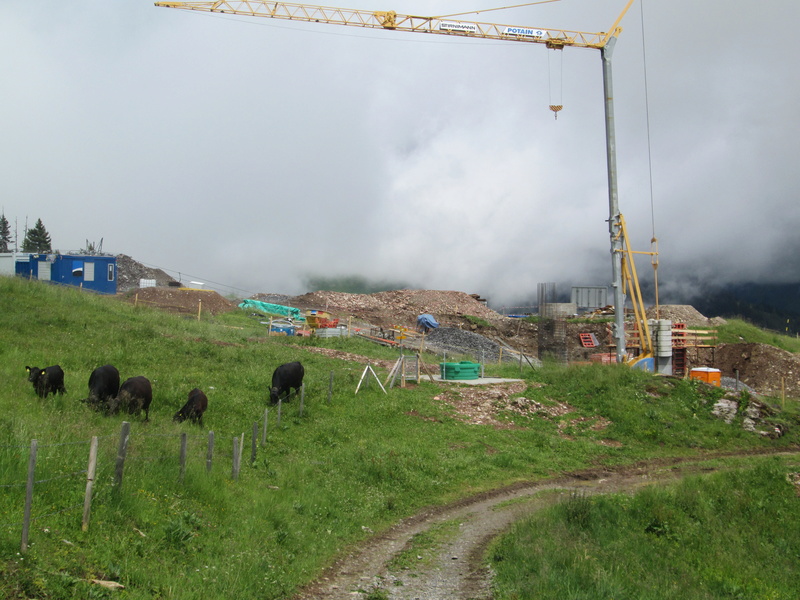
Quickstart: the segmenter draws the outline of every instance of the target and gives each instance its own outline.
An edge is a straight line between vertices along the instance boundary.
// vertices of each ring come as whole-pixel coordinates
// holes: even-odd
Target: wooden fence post
[[[782,411],[785,407],[785,377],[781,377],[781,405]]]
[[[237,480],[240,468],[241,452],[241,443],[239,437],[233,437],[233,457],[232,472],[231,476],[233,480]]]
[[[115,486],[120,488],[123,478],[123,473],[130,433],[130,422],[123,421],[121,429],[115,469]]]
[[[333,388],[334,375],[334,371],[331,371],[330,373],[329,388],[328,392],[327,403],[330,404],[332,396]]]
[[[38,448],[38,443],[36,439],[32,439],[31,442],[29,457],[28,474],[26,490],[26,495],[22,528],[21,553],[26,553],[28,546],[28,538],[30,523],[30,518],[35,476],[34,477]]]
[[[210,473],[212,469],[213,458],[214,444],[214,432],[209,430],[208,445],[206,461],[206,468],[208,473]]]
[[[198,309],[197,318],[198,322],[201,318],[202,306],[202,299],[198,299]]]
[[[300,399],[299,416],[301,417],[303,416],[304,406],[305,387],[305,383],[301,383],[300,395]]]
[[[82,523],[82,531],[88,531],[92,498],[92,494],[96,471],[98,443],[98,438],[94,435],[91,440],[90,447],[89,460],[87,470],[87,481],[85,493],[84,505]]]
[[[187,449],[187,433],[181,433],[180,444],[180,456],[179,460],[180,464],[179,477],[179,482],[183,483],[185,474],[186,461]]]
[[[276,427],[280,427],[281,422],[282,406],[282,399],[280,398],[278,399],[277,412],[277,416]]]
[[[251,466],[255,464],[256,458],[257,449],[258,427],[258,422],[256,421],[253,425],[252,439],[251,446]]]

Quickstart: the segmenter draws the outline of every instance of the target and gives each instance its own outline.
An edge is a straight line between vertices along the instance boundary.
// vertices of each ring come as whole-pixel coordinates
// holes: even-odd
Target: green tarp
[[[300,309],[248,299],[246,299],[239,304],[238,306],[243,309],[252,309],[271,314],[276,314],[292,318],[298,320],[305,320],[301,313]]]

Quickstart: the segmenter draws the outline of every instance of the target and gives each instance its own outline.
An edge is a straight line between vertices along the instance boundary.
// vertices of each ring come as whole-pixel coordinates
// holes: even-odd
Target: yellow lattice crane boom
[[[630,262],[623,266],[623,255],[630,256],[623,247],[623,241],[627,236],[621,235],[622,217],[618,205],[618,196],[611,68],[611,58],[616,41],[622,30],[620,22],[635,0],[627,0],[624,8],[608,31],[592,33],[559,29],[493,24],[452,19],[458,15],[430,17],[397,14],[393,11],[371,11],[258,0],[216,0],[180,2],[167,0],[154,3],[159,7],[246,16],[272,18],[305,22],[335,24],[402,32],[423,33],[492,40],[542,44],[554,49],[569,47],[597,49],[601,55],[603,71],[609,206],[609,227],[612,263],[612,285],[614,297],[615,317],[613,335],[616,340],[616,362],[627,362],[624,315],[625,292],[628,285],[627,275]],[[562,106],[551,106],[551,110],[558,111]],[[648,327],[646,319],[640,324],[644,328]]]
[[[155,6],[198,11],[272,18],[306,22],[336,24],[397,31],[472,37],[497,40],[546,44],[551,47],[579,47],[600,49],[605,46],[610,38],[618,36],[621,31],[619,23],[634,0],[629,0],[628,4],[608,32],[591,33],[558,29],[496,24],[451,19],[446,17],[430,17],[398,14],[394,11],[372,11],[291,3],[271,2],[264,0],[218,0],[214,1],[166,1],[156,2]]]
[[[625,218],[620,214],[617,236],[621,243],[623,288],[630,296],[634,313],[634,320],[638,331],[640,351],[638,355],[627,361],[632,365],[644,359],[655,357],[655,349],[648,323],[647,315],[634,260],[634,254],[643,254],[650,255],[653,259],[653,265],[657,267],[657,251],[635,251],[630,248]]]

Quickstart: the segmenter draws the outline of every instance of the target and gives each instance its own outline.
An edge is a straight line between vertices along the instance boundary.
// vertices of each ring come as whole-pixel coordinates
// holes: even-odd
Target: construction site
[[[240,301],[225,298],[213,290],[195,289],[174,282],[165,272],[147,268],[128,257],[120,263],[120,279],[129,282],[129,288],[118,296],[124,301],[184,315],[187,319],[243,310],[264,329],[264,336],[313,335],[320,339],[320,351],[325,351],[323,338],[356,335],[412,353],[421,349],[442,356],[463,356],[478,362],[514,361],[527,368],[547,359],[568,364],[616,363],[616,339],[613,334],[613,307],[603,307],[578,316],[564,311],[572,306],[554,302],[552,284],[541,284],[539,314],[528,316],[507,316],[488,307],[478,296],[458,291],[428,290],[394,290],[370,294],[318,291],[296,296],[261,292],[248,299],[258,304],[292,308],[290,316],[258,310],[258,305],[245,305]],[[747,342],[719,344],[715,329],[726,321],[718,316],[707,317],[688,305],[649,306],[637,319],[633,310],[626,311],[625,331],[626,363],[673,377],[688,377],[693,369],[716,369],[726,382],[736,381],[766,396],[800,396],[800,360],[793,353],[768,345]],[[417,318],[423,314],[434,315],[440,326],[424,334],[417,330]],[[159,282],[155,287],[135,287],[138,279]],[[705,378],[703,371],[694,376]]]

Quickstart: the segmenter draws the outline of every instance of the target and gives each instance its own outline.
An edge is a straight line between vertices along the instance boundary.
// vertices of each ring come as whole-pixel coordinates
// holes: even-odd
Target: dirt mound
[[[739,344],[720,344],[714,352],[714,367],[720,369],[723,376],[735,377],[737,369],[740,380],[760,393],[771,396],[781,396],[782,384],[786,395],[795,398],[800,396],[800,358],[793,353],[765,344],[749,343]]]
[[[396,324],[414,325],[417,315],[426,313],[431,314],[442,324],[456,324],[465,317],[477,317],[494,324],[507,319],[466,293],[455,291],[421,290],[394,290],[370,294],[352,294],[340,292],[319,291],[291,298],[290,305],[300,308],[314,308],[328,311],[340,317],[350,315],[366,319],[377,325],[385,326]]]
[[[149,306],[170,312],[197,315],[199,311],[213,315],[234,310],[237,306],[214,291],[184,288],[167,288],[149,287],[132,290],[124,297],[128,302]]]

